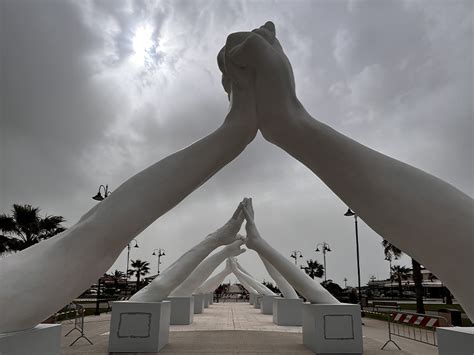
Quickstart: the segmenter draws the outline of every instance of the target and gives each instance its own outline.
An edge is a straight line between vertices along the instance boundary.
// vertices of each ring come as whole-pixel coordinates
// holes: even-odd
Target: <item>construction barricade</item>
[[[404,338],[435,346],[437,346],[436,327],[441,327],[452,326],[445,317],[415,313],[401,312],[392,312],[388,318],[388,332],[389,338],[381,349],[383,350],[389,343],[393,343],[400,351],[401,349],[392,337],[395,336]]]

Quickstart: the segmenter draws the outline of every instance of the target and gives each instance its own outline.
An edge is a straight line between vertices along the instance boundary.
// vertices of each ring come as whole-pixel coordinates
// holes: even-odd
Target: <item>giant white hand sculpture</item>
[[[192,248],[183,255],[160,275],[156,278],[148,285],[139,291],[130,298],[130,301],[139,302],[158,302],[163,300],[170,295],[171,292],[185,280],[187,280],[188,276],[194,274],[193,270],[199,265],[199,270],[203,261],[213,250],[222,245],[226,245],[222,251],[216,254],[225,254],[226,256],[221,257],[221,263],[229,255],[239,254],[246,250],[239,249],[243,242],[242,237],[236,238],[243,220],[242,214],[238,208],[231,219],[222,227],[215,232],[206,237],[202,242]],[[218,260],[212,255],[211,260]]]
[[[267,271],[274,281],[280,290],[284,298],[289,299],[298,299],[299,297],[294,289],[288,281],[272,266],[270,262],[263,257],[259,255]]]
[[[242,284],[242,281],[249,285],[254,289],[261,295],[276,296],[276,294],[251,276],[241,271],[238,267],[236,263],[235,259],[229,259],[231,260],[231,264],[232,270],[234,274],[239,280]]]
[[[249,284],[245,279],[240,276],[240,273],[236,274],[234,272],[232,266],[232,259],[230,258],[229,257],[228,261],[231,266],[232,271],[240,283],[242,285],[246,288],[249,293],[249,294],[258,295],[261,293],[258,291]]]
[[[199,265],[182,283],[171,292],[170,296],[191,296],[223,261],[230,257],[236,256],[242,254],[246,250],[240,248],[244,243],[243,237],[239,236],[240,240],[234,242],[228,245],[221,250],[214,254],[209,256],[203,261]]]
[[[242,32],[231,34],[227,39],[226,45],[219,55],[220,61],[219,65],[227,83],[233,76],[251,72],[255,73],[255,91],[259,124],[259,128],[266,139],[282,148],[309,168],[377,233],[420,262],[440,278],[458,299],[471,320],[474,320],[474,288],[470,282],[474,247],[474,206],[473,199],[449,184],[423,171],[379,153],[343,135],[311,117],[297,98],[291,65],[275,35],[275,26],[270,22],[252,32]]]
[[[78,296],[108,270],[129,241],[140,233],[159,217],[171,209],[238,155],[255,136],[257,129],[254,98],[247,90],[242,90],[232,82],[226,81],[230,88],[231,105],[225,121],[217,130],[190,146],[158,162],[132,177],[115,190],[108,198],[84,215],[79,222],[64,232],[56,236],[17,253],[0,259],[0,333],[24,330],[35,326]]]
[[[299,298],[296,292],[293,288],[275,268],[265,259],[259,255],[266,269],[277,285],[284,297],[290,299],[295,299]],[[240,271],[252,277],[252,275],[243,268],[236,258],[232,258],[234,263]]]
[[[232,271],[230,263],[230,262],[227,258],[225,268],[217,274],[205,281],[196,291],[197,294],[213,293],[216,289],[225,279]]]
[[[310,278],[307,274],[303,272],[267,243],[260,235],[254,221],[254,213],[251,199],[244,199],[243,210],[246,217],[247,245],[251,249],[255,250],[258,254],[262,256],[272,264],[277,270],[293,287],[311,303],[328,304],[337,304],[341,303],[316,281]]]

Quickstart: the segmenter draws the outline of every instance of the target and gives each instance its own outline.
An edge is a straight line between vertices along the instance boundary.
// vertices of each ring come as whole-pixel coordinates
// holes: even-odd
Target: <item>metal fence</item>
[[[389,314],[388,321],[388,332],[389,338],[381,349],[383,350],[389,343],[393,343],[400,351],[401,349],[397,343],[393,340],[392,336],[400,337],[435,346],[438,346],[436,334],[436,327],[443,326],[451,326],[445,317],[414,313],[402,312],[394,312]]]

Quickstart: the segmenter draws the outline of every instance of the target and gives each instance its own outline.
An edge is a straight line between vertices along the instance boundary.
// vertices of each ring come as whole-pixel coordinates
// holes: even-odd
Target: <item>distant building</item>
[[[428,298],[443,298],[446,293],[446,288],[440,280],[430,271],[426,269],[422,269],[422,284],[424,292],[424,296]],[[399,284],[396,278],[392,280],[389,279],[385,280],[370,280],[367,285],[367,290],[372,293],[372,295],[376,297],[380,296],[383,297],[397,296],[399,291],[398,290]],[[414,297],[415,287],[412,271],[407,276],[407,280],[402,280],[403,295],[409,297]]]

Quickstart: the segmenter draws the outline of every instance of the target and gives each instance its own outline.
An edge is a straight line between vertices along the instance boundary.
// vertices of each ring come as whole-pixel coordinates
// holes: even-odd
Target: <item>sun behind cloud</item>
[[[144,65],[149,58],[153,57],[156,44],[153,38],[153,29],[151,25],[147,24],[140,24],[135,30],[133,34],[132,43],[133,51],[132,60],[135,64],[140,65]]]

